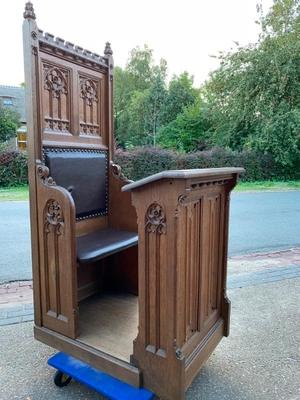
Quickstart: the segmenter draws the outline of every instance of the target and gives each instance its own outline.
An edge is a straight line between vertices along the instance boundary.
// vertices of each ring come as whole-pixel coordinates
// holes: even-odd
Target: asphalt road
[[[232,193],[229,244],[229,255],[233,255],[287,248],[300,245],[300,191],[292,191],[288,192],[268,192]],[[0,282],[15,280],[31,279],[30,238],[28,202],[0,202]]]

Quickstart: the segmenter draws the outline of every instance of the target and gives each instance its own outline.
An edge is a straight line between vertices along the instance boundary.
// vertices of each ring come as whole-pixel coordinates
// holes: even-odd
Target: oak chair
[[[223,336],[228,336],[230,304],[226,292],[228,226],[230,193],[243,169],[236,168],[172,171],[163,172],[136,182],[128,181],[113,160],[114,149],[112,99],[113,83],[113,59],[110,44],[106,44],[103,57],[38,29],[32,4],[28,2],[25,9],[23,26],[29,166],[30,204],[35,323],[34,332],[37,339],[135,386],[144,386],[166,400],[183,400],[185,392],[201,367]]]

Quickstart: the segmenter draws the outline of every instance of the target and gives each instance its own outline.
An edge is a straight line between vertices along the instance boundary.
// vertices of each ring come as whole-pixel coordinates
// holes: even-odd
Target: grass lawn
[[[28,200],[29,198],[28,186],[18,186],[20,187],[0,188],[0,201],[21,201]]]
[[[268,181],[246,182],[242,182],[238,183],[238,184],[234,190],[238,192],[253,191],[279,191],[296,190],[300,190],[300,180],[296,181]]]
[[[255,191],[277,191],[296,190],[300,190],[300,181],[287,181],[283,182],[269,181],[263,181],[259,182],[240,182],[234,190],[238,192]],[[27,186],[19,186],[21,187],[0,188],[0,201],[21,201],[28,200],[29,196]]]

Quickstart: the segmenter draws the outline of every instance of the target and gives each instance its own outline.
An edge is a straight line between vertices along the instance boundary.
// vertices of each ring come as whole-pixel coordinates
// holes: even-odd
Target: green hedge
[[[18,152],[9,152],[8,151],[0,153],[0,187],[20,186],[28,183],[28,176],[27,157],[25,154]]]
[[[164,170],[173,169],[207,168],[216,167],[244,167],[247,171],[242,177],[242,181],[286,180],[300,180],[300,165],[296,168],[289,170],[280,168],[274,161],[270,155],[266,155],[249,151],[239,152],[217,148],[207,151],[202,151],[191,153],[177,153],[173,151],[156,148],[135,148],[137,149],[127,151],[117,150],[115,156],[115,161],[122,166],[123,172],[128,178],[136,180]],[[28,183],[27,172],[27,156],[22,153],[16,152],[2,152],[0,155],[0,187],[5,187],[22,185]]]
[[[156,148],[138,148],[128,151],[116,150],[115,161],[122,166],[123,172],[130,179],[136,180],[164,170],[175,169],[209,168],[216,167],[244,167],[246,172],[241,179],[245,181],[282,180],[296,180],[300,179],[300,166],[291,170],[284,170],[277,165],[271,156],[251,151],[237,152],[225,149],[217,148],[207,151],[202,151],[191,153],[177,153],[173,151]]]

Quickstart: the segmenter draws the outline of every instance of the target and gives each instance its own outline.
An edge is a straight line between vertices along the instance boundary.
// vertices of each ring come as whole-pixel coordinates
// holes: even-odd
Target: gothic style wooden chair
[[[27,3],[24,15],[24,50],[26,85],[31,221],[33,251],[32,255],[35,291],[35,307],[36,325],[48,328],[72,338],[78,337],[78,302],[97,291],[103,280],[103,274],[113,277],[114,284],[118,281],[131,292],[137,294],[137,228],[136,213],[131,203],[130,194],[122,193],[121,188],[127,181],[122,175],[118,166],[113,164],[112,107],[112,83],[113,61],[111,48],[108,42],[102,57],[37,29],[32,3]]]
[[[135,386],[144,386],[166,400],[183,400],[185,391],[222,337],[228,335],[230,306],[226,293],[227,240],[230,193],[243,169],[233,168],[163,172],[137,182],[128,182],[112,159],[114,151],[112,102],[113,68],[112,50],[107,42],[103,57],[37,29],[32,3],[28,2],[25,9],[23,26],[29,161],[30,205],[35,322],[34,332],[37,339]]]

